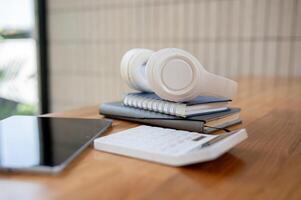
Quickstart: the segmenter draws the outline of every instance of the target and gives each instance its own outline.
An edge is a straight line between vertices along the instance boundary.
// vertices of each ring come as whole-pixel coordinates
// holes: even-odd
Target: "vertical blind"
[[[301,1],[295,0],[109,0],[48,0],[49,34],[51,107],[53,111],[68,109],[89,104],[98,104],[102,102],[121,99],[121,94],[129,90],[120,77],[119,68],[120,59],[128,49],[138,47],[157,50],[161,48],[174,47],[185,49],[195,55],[205,67],[209,71],[232,78],[248,76],[273,76],[290,77],[301,76]]]

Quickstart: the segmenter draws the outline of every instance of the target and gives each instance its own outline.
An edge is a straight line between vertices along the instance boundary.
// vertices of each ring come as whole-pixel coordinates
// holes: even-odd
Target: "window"
[[[0,120],[14,114],[25,114],[29,115],[36,114],[39,108],[38,95],[37,66],[37,59],[35,33],[34,0],[21,0],[23,1],[15,0],[0,0]]]

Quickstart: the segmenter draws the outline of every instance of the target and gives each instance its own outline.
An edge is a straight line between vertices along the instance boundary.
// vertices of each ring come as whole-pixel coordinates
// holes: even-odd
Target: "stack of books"
[[[200,96],[191,101],[180,103],[163,100],[154,93],[130,93],[124,96],[123,101],[100,104],[99,113],[109,118],[113,118],[137,122],[140,123],[157,126],[177,129],[198,132],[209,133],[218,129],[226,128],[235,124],[241,123],[240,115],[240,108],[233,108],[229,106],[231,100],[222,98],[205,96]]]

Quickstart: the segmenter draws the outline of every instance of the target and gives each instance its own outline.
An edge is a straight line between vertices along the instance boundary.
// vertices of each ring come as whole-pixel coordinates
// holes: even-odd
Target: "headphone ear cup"
[[[237,84],[235,81],[207,72],[200,62],[192,55],[184,50],[173,48],[169,48],[156,51],[149,59],[146,68],[146,75],[149,85],[156,94],[163,99],[178,102],[187,101],[191,100],[200,95],[216,96],[231,99],[234,97],[237,91]]]
[[[156,52],[150,57],[146,67],[146,75],[150,86],[155,93],[163,99],[178,102],[190,100],[198,96],[198,84],[201,77],[202,72],[206,70],[203,67],[196,58],[187,52],[183,50],[174,48],[165,48],[167,49],[162,49]]]
[[[129,65],[131,58],[140,50],[135,48],[135,49],[128,50],[123,56],[121,60],[120,66],[120,70],[122,79],[126,81],[127,85],[131,87],[132,88],[134,87],[131,82],[129,74]]]
[[[121,63],[121,75],[128,85],[130,87],[133,89],[141,91],[151,91],[151,89],[149,86],[145,76],[145,66],[148,61],[148,60],[154,52],[154,51],[148,49],[136,48],[137,49],[132,49],[126,52],[122,58]]]

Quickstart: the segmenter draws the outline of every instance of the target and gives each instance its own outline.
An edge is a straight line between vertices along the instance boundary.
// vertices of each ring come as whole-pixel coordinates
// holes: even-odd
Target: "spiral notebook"
[[[209,113],[224,111],[228,109],[229,105],[230,99],[226,99],[222,98],[205,96],[200,96],[191,101],[179,103],[163,100],[154,93],[130,93],[125,95],[123,99],[123,104],[126,106],[162,113],[177,116],[184,117],[202,114]]]

